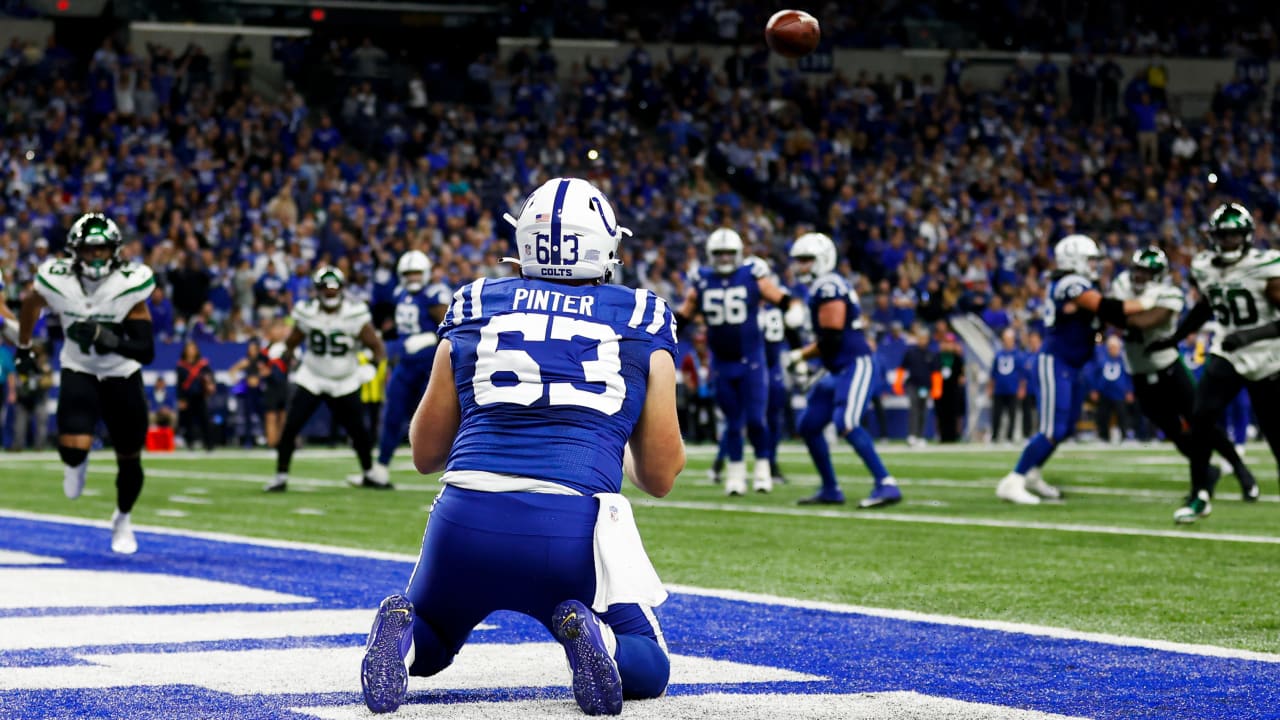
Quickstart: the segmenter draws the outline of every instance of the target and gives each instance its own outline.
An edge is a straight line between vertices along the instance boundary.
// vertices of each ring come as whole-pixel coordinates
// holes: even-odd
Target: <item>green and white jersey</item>
[[[297,384],[316,394],[339,396],[359,390],[360,382],[356,375],[358,364],[357,353],[362,345],[359,336],[364,326],[371,321],[371,312],[365,303],[345,298],[335,312],[326,312],[317,298],[295,306],[292,315],[295,326],[305,334],[305,353],[301,358],[301,366],[295,378]]]
[[[1211,252],[1202,252],[1194,258],[1191,270],[1201,294],[1211,305],[1215,318],[1223,332],[1215,334],[1210,353],[1227,359],[1239,374],[1249,380],[1261,380],[1280,371],[1280,337],[1252,343],[1232,352],[1221,350],[1221,338],[1240,330],[1250,329],[1280,320],[1280,310],[1272,305],[1266,296],[1266,285],[1270,279],[1280,277],[1280,251],[1251,249],[1241,260],[1231,265],[1218,266]]]
[[[1144,330],[1130,329],[1125,336],[1125,357],[1131,376],[1157,372],[1167,368],[1179,360],[1179,351],[1175,348],[1163,349],[1148,355],[1145,349],[1148,344],[1168,337],[1173,334],[1185,305],[1185,298],[1181,290],[1165,283],[1149,282],[1140,295],[1134,291],[1129,271],[1124,271],[1112,282],[1110,296],[1120,300],[1141,300],[1146,308],[1165,308],[1172,311],[1169,320],[1158,326]]]
[[[155,285],[153,271],[145,265],[130,263],[116,270],[100,281],[83,280],[75,274],[70,259],[52,258],[42,263],[37,270],[34,287],[46,303],[49,310],[57,315],[64,330],[77,321],[92,320],[109,325],[120,325],[136,305],[147,300]],[[142,368],[139,362],[114,353],[99,354],[91,348],[85,353],[75,342],[64,342],[60,355],[61,367],[90,374],[99,378],[114,377],[127,377]]]

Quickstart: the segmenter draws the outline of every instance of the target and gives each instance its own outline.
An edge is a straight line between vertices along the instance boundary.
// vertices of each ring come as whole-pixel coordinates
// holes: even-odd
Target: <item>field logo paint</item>
[[[367,718],[359,693],[358,667],[365,636],[381,595],[401,587],[412,568],[404,559],[144,532],[143,553],[127,559],[106,553],[108,530],[0,515],[0,717]],[[673,653],[671,686],[667,698],[627,704],[626,714],[634,719],[726,716],[745,718],[976,717],[1024,720],[1069,717],[1262,717],[1280,705],[1280,667],[1275,663],[1198,656],[901,619],[679,592],[659,612]],[[445,702],[449,718],[581,717],[570,695],[564,654],[540,625],[514,613],[498,613],[486,620],[452,666],[434,678],[411,678],[409,699],[397,718],[440,717]],[[1181,692],[1190,673],[1199,678],[1195,694]]]

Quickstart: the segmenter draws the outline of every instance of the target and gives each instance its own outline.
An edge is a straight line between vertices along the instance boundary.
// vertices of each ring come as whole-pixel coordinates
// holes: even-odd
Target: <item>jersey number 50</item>
[[[609,326],[570,317],[530,313],[513,313],[494,317],[482,328],[476,350],[477,356],[472,387],[477,405],[508,403],[529,406],[546,396],[550,405],[575,406],[593,409],[611,416],[621,409],[627,388],[622,376],[617,335]],[[581,360],[584,383],[603,383],[604,391],[599,393],[582,390],[570,382],[544,382],[539,364],[525,349],[499,347],[500,333],[520,333],[526,344],[580,338],[595,342],[596,360]],[[494,376],[499,373],[514,375],[515,382],[499,380],[503,384],[495,384]]]

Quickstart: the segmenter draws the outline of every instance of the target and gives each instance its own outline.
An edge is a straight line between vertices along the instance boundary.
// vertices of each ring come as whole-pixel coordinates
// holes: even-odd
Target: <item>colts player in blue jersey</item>
[[[437,339],[436,329],[451,301],[451,290],[442,282],[428,285],[431,275],[431,262],[426,254],[415,249],[403,254],[396,267],[400,283],[395,293],[395,322],[398,338],[389,348],[394,355],[398,350],[398,360],[388,382],[378,457],[368,479],[358,476],[349,477],[351,484],[379,483],[389,483],[389,464],[403,436],[405,425],[424,392],[430,375]]]
[[[742,435],[744,426],[755,454],[753,488],[759,492],[769,492],[772,487],[772,447],[766,422],[768,383],[765,343],[759,320],[761,299],[783,308],[785,317],[795,326],[804,322],[803,307],[777,285],[767,264],[757,257],[744,257],[744,244],[738,232],[722,227],[710,234],[706,246],[711,267],[700,267],[690,290],[676,317],[687,318],[699,311],[706,323],[715,389],[715,399],[725,418],[723,446],[728,463],[724,489],[728,495],[743,495],[747,488]]]
[[[819,233],[808,233],[795,240],[790,253],[796,277],[809,286],[809,308],[816,337],[815,342],[787,353],[786,360],[788,367],[819,357],[827,373],[812,386],[798,427],[821,478],[822,487],[814,496],[800,500],[800,504],[843,504],[845,500],[836,478],[824,432],[826,426],[833,421],[839,435],[850,443],[873,477],[874,485],[871,494],[859,503],[859,509],[893,504],[901,500],[901,492],[881,461],[870,436],[860,423],[868,399],[878,379],[873,354],[864,335],[861,309],[856,293],[841,276],[836,273],[836,248],[830,237]]]
[[[786,412],[789,396],[786,385],[783,356],[790,346],[782,310],[778,306],[770,304],[760,311],[760,324],[765,343],[767,377],[766,427],[772,478],[775,483],[785,483],[786,479],[781,471],[777,456],[777,449],[786,431]],[[799,300],[792,300],[797,306],[803,308]]]
[[[375,712],[391,712],[405,700],[408,675],[430,676],[448,666],[475,626],[496,609],[521,612],[541,622],[564,647],[572,673],[573,697],[586,714],[619,714],[624,698],[656,698],[665,692],[670,670],[665,641],[652,609],[667,596],[646,555],[621,485],[624,476],[653,497],[667,495],[685,461],[675,401],[675,321],[666,303],[648,291],[607,284],[623,234],[604,195],[586,180],[554,178],[531,193],[514,223],[521,277],[474,281],[457,292],[440,327],[440,341],[427,390],[409,430],[415,466],[424,474],[444,469],[444,488],[433,504],[418,563],[404,593],[388,596],[379,607],[361,667],[365,704]]]
[[[1093,358],[1101,321],[1123,328],[1126,313],[1137,313],[1147,308],[1142,301],[1104,298],[1096,286],[1097,274],[1096,265],[1102,255],[1096,243],[1086,235],[1072,234],[1059,241],[1054,248],[1055,269],[1051,275],[1044,306],[1045,339],[1036,366],[1039,389],[1039,432],[1029,440],[1014,469],[997,484],[996,494],[1000,499],[1017,504],[1039,504],[1042,498],[1056,500],[1061,498],[1060,490],[1044,481],[1040,470],[1063,440],[1071,436],[1079,419],[1083,400],[1088,391],[1080,370]]]

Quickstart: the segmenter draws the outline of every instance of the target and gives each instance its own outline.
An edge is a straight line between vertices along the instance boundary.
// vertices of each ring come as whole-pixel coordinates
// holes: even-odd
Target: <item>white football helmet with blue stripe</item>
[[[618,264],[618,246],[622,237],[632,235],[629,230],[618,225],[612,208],[602,191],[588,181],[577,178],[554,178],[533,191],[524,202],[518,218],[505,213],[504,218],[515,227],[515,240],[518,258],[504,258],[504,261],[519,262],[523,276],[549,280],[607,280],[614,265]]]
[[[430,278],[432,266],[430,260],[426,254],[417,250],[410,250],[402,255],[397,264],[397,275],[403,287],[410,293],[418,293]],[[416,280],[408,280],[405,276],[413,273],[420,273],[420,277]]]
[[[806,284],[811,283],[817,278],[834,271],[837,263],[837,251],[833,240],[827,235],[820,233],[807,233],[797,238],[793,244],[789,255],[793,262],[802,266],[805,261],[813,260],[807,267],[796,267],[796,279]]]
[[[1102,254],[1096,242],[1090,237],[1080,234],[1071,234],[1059,240],[1054,249],[1054,259],[1057,270],[1077,273],[1095,281],[1098,276],[1096,265]]]
[[[710,234],[706,241],[706,247],[708,258],[716,272],[723,274],[732,273],[742,266],[744,254],[744,244],[740,235],[735,231],[729,228],[719,228]]]

